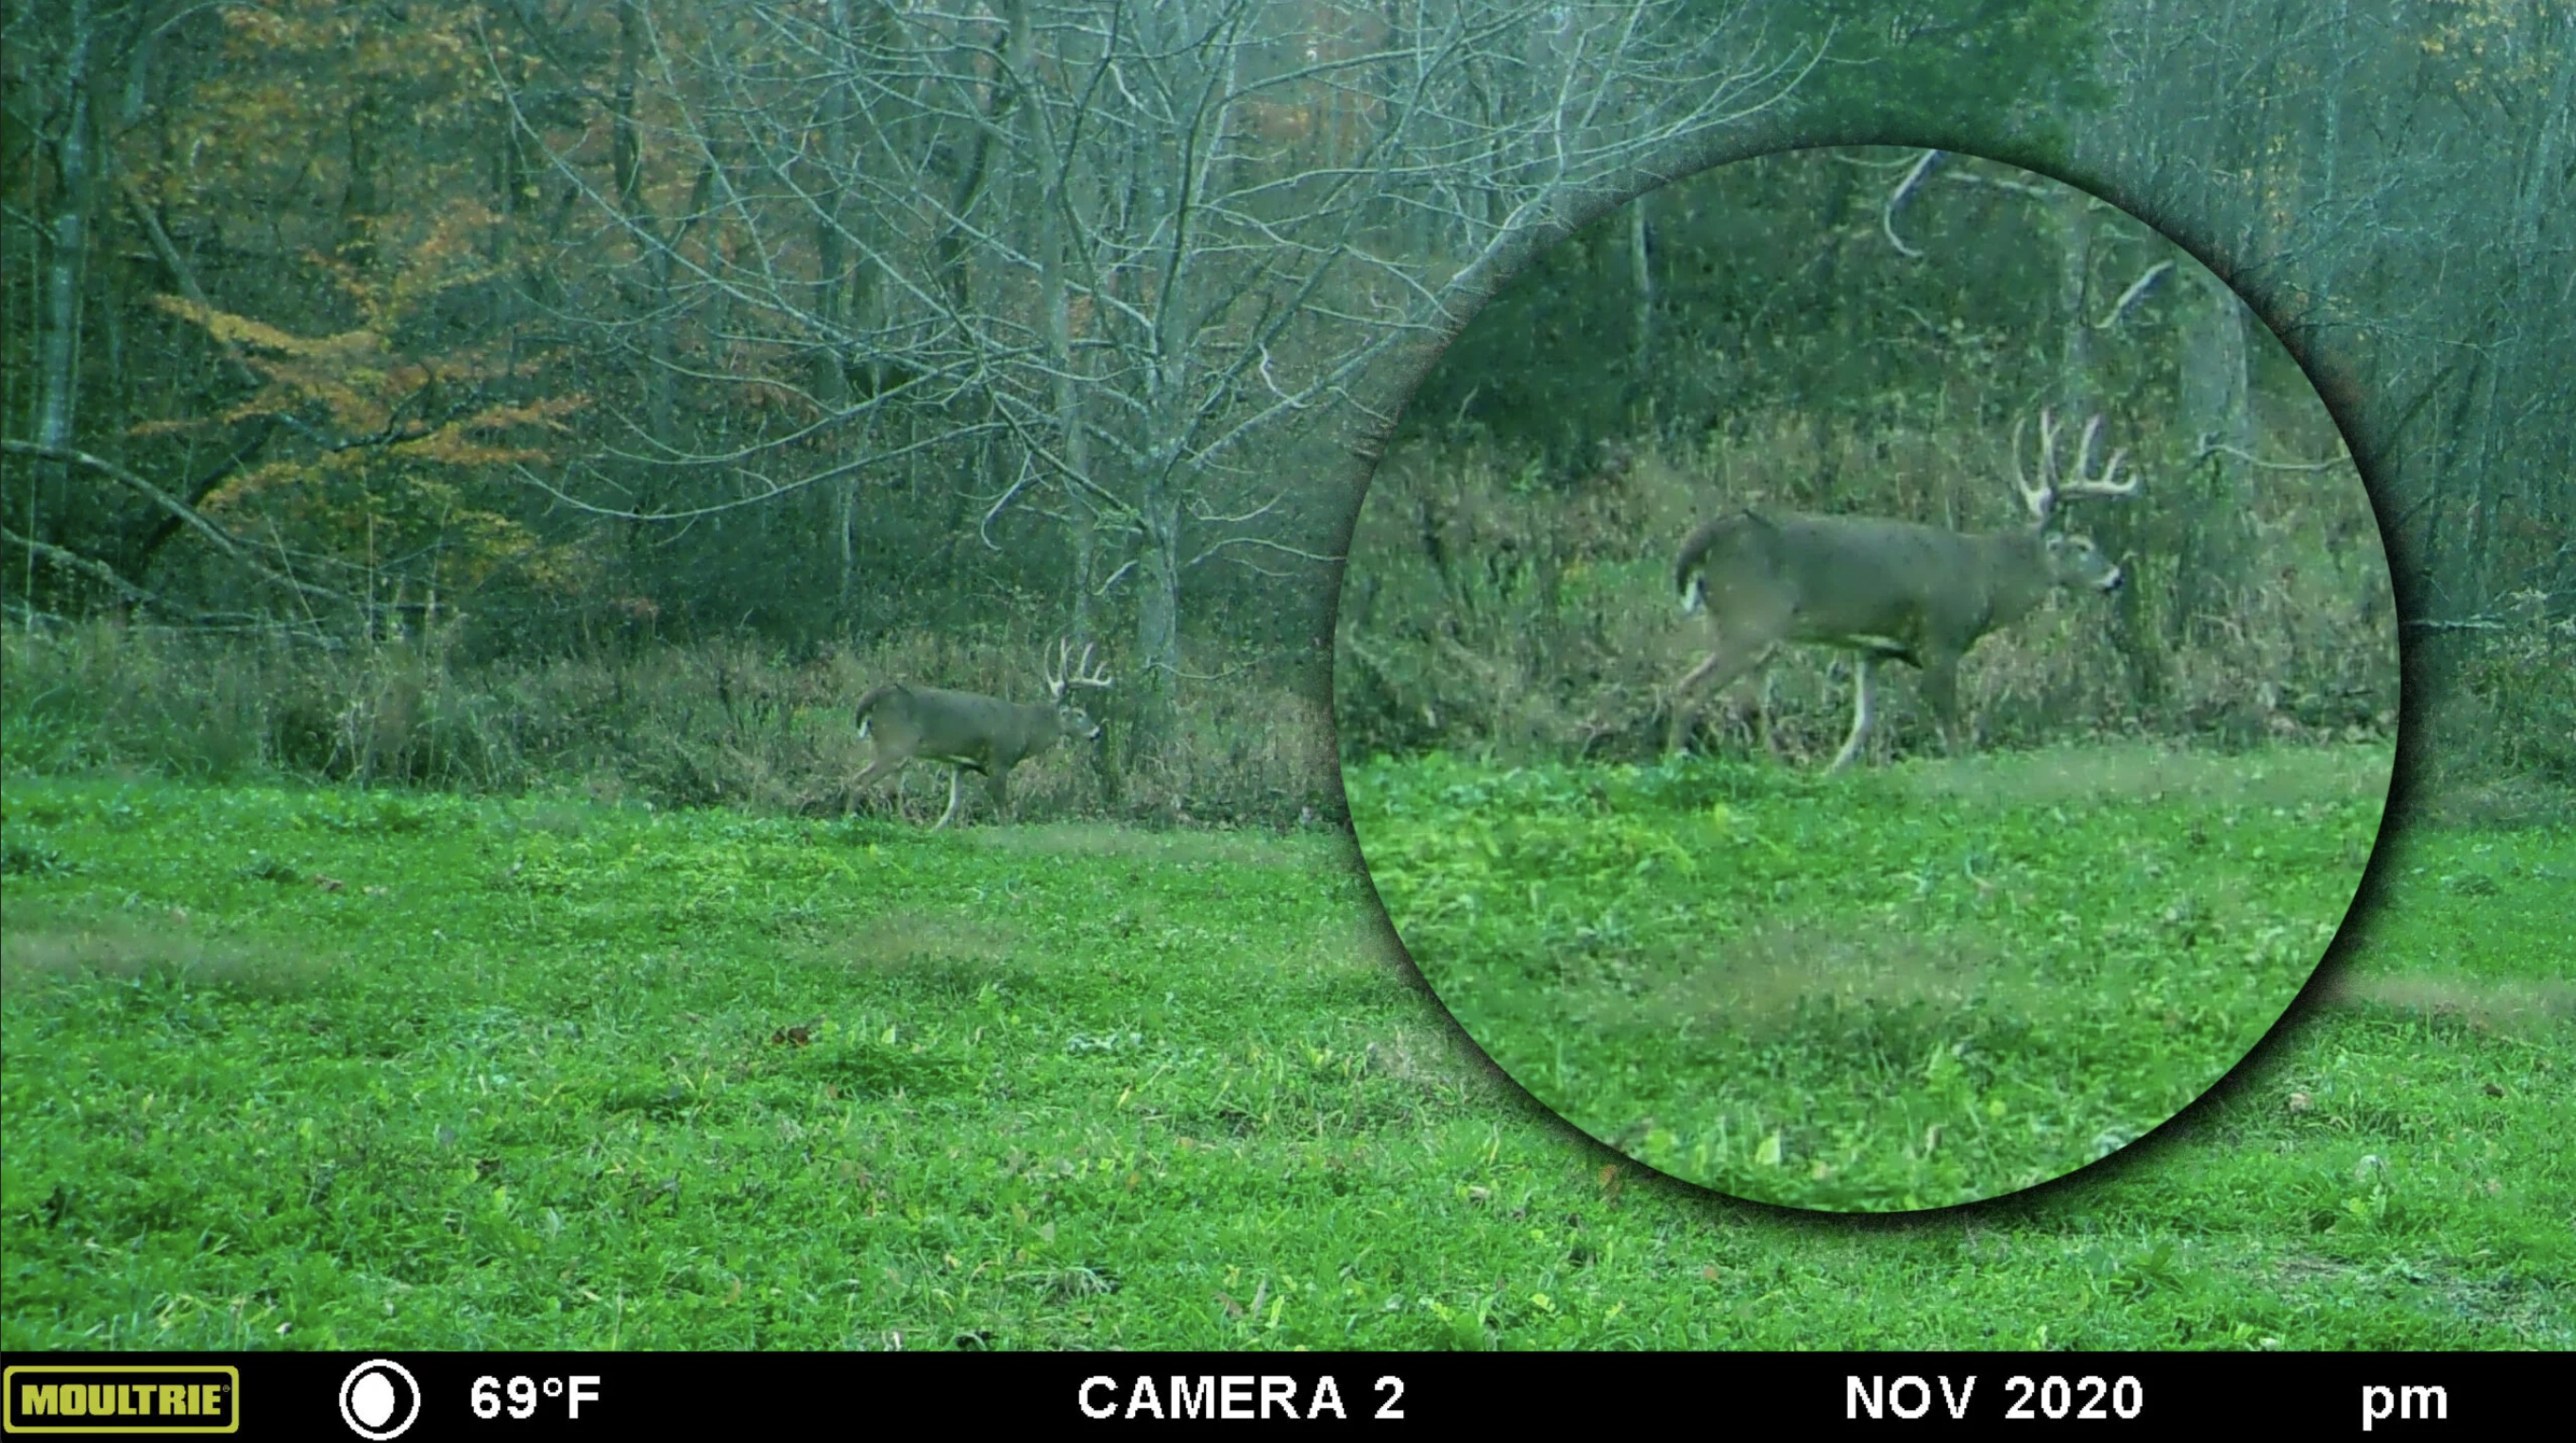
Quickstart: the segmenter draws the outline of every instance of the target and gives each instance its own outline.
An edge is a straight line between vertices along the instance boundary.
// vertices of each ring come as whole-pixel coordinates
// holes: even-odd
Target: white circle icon
[[[371,1443],[384,1443],[405,1433],[418,1416],[421,1398],[417,1380],[400,1364],[388,1359],[372,1359],[355,1366],[344,1379],[339,1392],[340,1415],[352,1432]]]

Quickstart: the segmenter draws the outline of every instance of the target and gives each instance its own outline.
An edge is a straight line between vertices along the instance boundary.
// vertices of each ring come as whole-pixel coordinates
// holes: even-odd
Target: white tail
[[[1060,641],[1052,666],[1043,668],[1051,700],[1047,705],[1020,704],[980,694],[894,683],[874,687],[857,702],[856,719],[860,735],[871,742],[871,763],[850,783],[854,797],[857,788],[918,758],[951,767],[950,804],[932,830],[945,826],[959,811],[962,775],[971,769],[984,777],[996,814],[1008,816],[1007,781],[1010,768],[1051,748],[1062,735],[1090,741],[1102,728],[1068,698],[1072,688],[1106,689],[1113,684],[1106,671],[1092,669],[1092,649],[1086,646],[1079,666],[1067,669],[1072,644]]]
[[[2097,415],[2085,427],[2073,478],[2061,484],[2057,476],[2054,415],[2041,412],[2038,483],[2023,475],[2019,454],[2024,425],[2016,424],[2012,440],[2013,481],[2032,520],[2027,527],[1980,535],[1879,518],[1743,511],[1706,522],[1685,538],[1676,563],[1675,584],[1685,611],[1707,610],[1717,635],[1716,650],[1676,684],[1666,748],[1679,751],[1692,719],[1691,694],[1701,686],[1721,687],[1767,663],[1782,643],[1818,644],[1853,652],[1857,672],[1854,724],[1831,769],[1839,769],[1859,753],[1871,724],[1871,682],[1874,665],[1890,658],[1918,667],[1946,746],[1955,754],[1963,745],[1956,712],[1956,673],[1960,659],[1983,635],[2019,620],[2056,586],[2110,593],[2122,586],[2124,574],[2085,537],[2048,531],[2059,501],[2076,496],[2133,496],[2139,481],[2115,482],[2125,451],[2115,452],[2098,476],[2089,474],[2102,421]]]

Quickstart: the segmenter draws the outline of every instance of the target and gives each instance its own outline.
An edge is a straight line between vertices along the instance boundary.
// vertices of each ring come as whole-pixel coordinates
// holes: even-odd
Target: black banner
[[[11,1434],[394,1440],[636,1436],[647,1429],[776,1438],[904,1423],[1098,1430],[1159,1429],[1175,1424],[1376,1430],[1598,1426],[1674,1418],[1728,1430],[1748,1424],[1894,1433],[1960,1428],[2165,1434],[2238,1426],[2366,1436],[2452,1427],[2485,1437],[2555,1410],[2549,1375],[2565,1368],[2537,1354],[1773,1354],[999,1353],[875,1354],[393,1353],[19,1355],[6,1360],[5,1430]]]

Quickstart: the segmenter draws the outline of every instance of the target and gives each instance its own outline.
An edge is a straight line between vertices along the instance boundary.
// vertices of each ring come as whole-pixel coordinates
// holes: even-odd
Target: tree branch
[[[0,542],[27,550],[63,569],[82,575],[106,585],[130,602],[166,610],[170,609],[159,596],[134,584],[105,563],[53,544],[22,535],[0,523]]]
[[[351,599],[338,592],[308,583],[273,570],[248,554],[231,535],[207,520],[200,512],[134,472],[114,462],[74,448],[56,447],[8,439],[0,441],[0,451],[74,464],[106,476],[133,490],[197,533],[227,557],[270,582],[300,594],[316,595],[342,603]]]

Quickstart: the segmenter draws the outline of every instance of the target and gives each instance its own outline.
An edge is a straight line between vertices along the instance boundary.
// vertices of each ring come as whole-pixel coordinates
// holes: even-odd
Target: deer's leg
[[[949,804],[945,812],[931,830],[935,831],[946,826],[958,810],[963,769],[952,766]]]
[[[1007,768],[996,768],[986,780],[996,819],[1007,822],[1011,819],[1007,798]]]
[[[880,755],[872,758],[871,764],[867,767],[849,783],[847,812],[855,813],[857,800],[861,791],[871,780],[900,768],[903,764],[904,758],[890,758]]]
[[[1926,666],[1922,689],[1940,730],[1946,753],[1954,757],[1964,754],[1966,737],[1959,724],[1956,693],[1959,658],[1950,654],[1929,658]]]
[[[1773,644],[1767,635],[1749,632],[1743,637],[1722,642],[1716,651],[1675,683],[1665,748],[1668,755],[1679,753],[1698,712],[1692,696],[1703,688],[1713,691],[1725,687],[1768,658]]]
[[[1845,743],[1828,768],[1828,773],[1840,771],[1862,747],[1872,721],[1871,700],[1871,681],[1875,659],[1864,651],[1855,656],[1856,675],[1854,719],[1851,731]]]
[[[1773,722],[1773,687],[1777,672],[1766,669],[1762,674],[1757,715],[1758,738],[1766,754],[1775,759],[1781,754]]]

